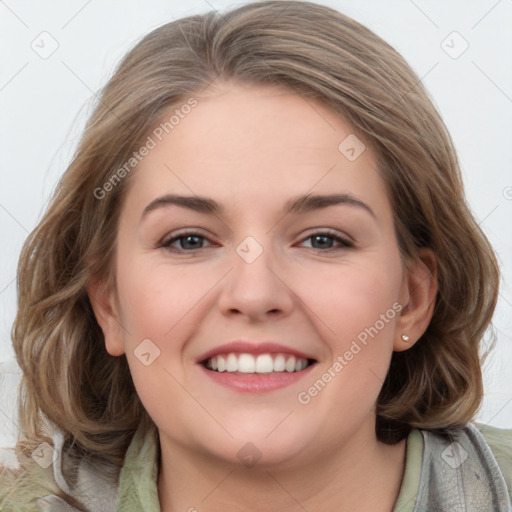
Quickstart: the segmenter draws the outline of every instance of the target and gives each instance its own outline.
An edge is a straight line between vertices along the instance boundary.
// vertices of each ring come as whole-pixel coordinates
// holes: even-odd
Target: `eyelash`
[[[325,249],[311,248],[312,249],[319,252],[328,252],[352,248],[356,247],[352,242],[327,229],[322,231],[315,232],[301,240],[303,241],[320,236],[331,238],[341,244],[341,247],[333,247]],[[196,249],[184,249],[173,247],[170,245],[183,238],[191,236],[197,237],[203,239],[208,239],[202,234],[195,231],[187,231],[178,234],[167,240],[162,241],[159,246],[175,253],[192,253],[207,247],[203,247]]]

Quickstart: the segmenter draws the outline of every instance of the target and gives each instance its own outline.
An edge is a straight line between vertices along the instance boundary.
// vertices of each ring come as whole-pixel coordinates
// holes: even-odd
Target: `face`
[[[197,98],[197,105],[159,142],[138,165],[121,211],[116,258],[117,294],[111,320],[101,320],[108,351],[113,355],[126,354],[138,395],[159,429],[162,446],[238,463],[245,450],[261,456],[260,464],[293,464],[346,448],[349,441],[375,435],[375,405],[394,349],[401,350],[400,336],[407,328],[412,339],[414,330],[401,309],[410,299],[410,290],[397,245],[390,202],[372,150],[355,138],[353,129],[335,113],[288,90],[270,86],[219,83]],[[208,203],[175,201],[170,195],[207,199]],[[331,196],[331,201],[299,199],[304,195]]]

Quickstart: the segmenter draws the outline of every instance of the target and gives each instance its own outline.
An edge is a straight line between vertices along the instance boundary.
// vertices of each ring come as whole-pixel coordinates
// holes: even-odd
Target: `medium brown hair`
[[[439,287],[433,317],[424,335],[408,350],[393,353],[390,368],[378,398],[376,432],[381,441],[392,444],[404,438],[411,428],[454,429],[473,419],[483,397],[480,344],[496,305],[499,273],[494,252],[466,205],[457,157],[450,136],[417,75],[392,47],[364,26],[330,8],[306,2],[280,0],[252,3],[228,12],[191,16],[163,25],[144,37],[125,57],[101,93],[71,164],[60,180],[45,215],[25,242],[18,265],[18,310],[12,334],[17,359],[23,373],[20,389],[20,441],[27,450],[42,439],[45,422],[62,429],[77,453],[82,452],[120,468],[129,442],[140,424],[153,426],[136,392],[125,356],[111,357],[105,349],[103,334],[94,316],[86,289],[92,275],[114,287],[114,259],[119,212],[135,169],[98,199],[98,191],[127,162],[168,108],[185,103],[218,79],[284,86],[309,100],[321,102],[346,120],[376,152],[379,170],[386,184],[393,209],[397,238],[403,259],[417,257],[417,248],[430,247],[436,255]]]

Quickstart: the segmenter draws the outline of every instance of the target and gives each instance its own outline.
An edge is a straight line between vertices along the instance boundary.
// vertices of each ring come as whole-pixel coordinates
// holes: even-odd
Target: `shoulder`
[[[0,463],[0,510],[3,512],[24,512],[41,511],[44,499],[58,491],[53,481],[51,469],[42,467],[34,462],[32,463],[28,460],[20,453],[16,453],[14,448],[2,449],[2,460]]]
[[[467,423],[456,429],[421,429],[424,445],[420,484],[418,496],[420,510],[435,510],[444,511],[453,510],[478,511],[483,510],[510,511],[512,499],[510,481],[511,476],[510,465],[511,460],[510,431],[473,423]]]
[[[0,463],[0,512],[36,512],[48,510],[54,512],[84,512],[100,510],[107,512],[116,510],[117,492],[117,478],[112,475],[107,477],[107,468],[92,464],[85,459],[77,459],[64,450],[60,432],[55,432],[50,442],[41,444],[27,456],[19,447],[4,450],[3,459]]]
[[[482,435],[489,446],[500,468],[508,488],[511,499],[512,501],[512,429],[504,429],[478,423],[475,423],[475,426]]]

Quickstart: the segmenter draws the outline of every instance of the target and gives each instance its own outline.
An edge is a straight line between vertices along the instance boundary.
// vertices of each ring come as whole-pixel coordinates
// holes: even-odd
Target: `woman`
[[[157,28],[130,51],[105,87],[72,162],[60,182],[46,214],[25,244],[19,265],[19,309],[12,335],[18,361],[23,371],[18,470],[5,470],[1,486],[2,510],[339,510],[352,511],[510,510],[512,432],[472,423],[482,398],[480,341],[495,308],[499,272],[494,253],[466,205],[457,159],[449,134],[416,75],[393,49],[365,27],[331,9],[306,2],[272,1],[250,4],[226,13],[189,17]]]

